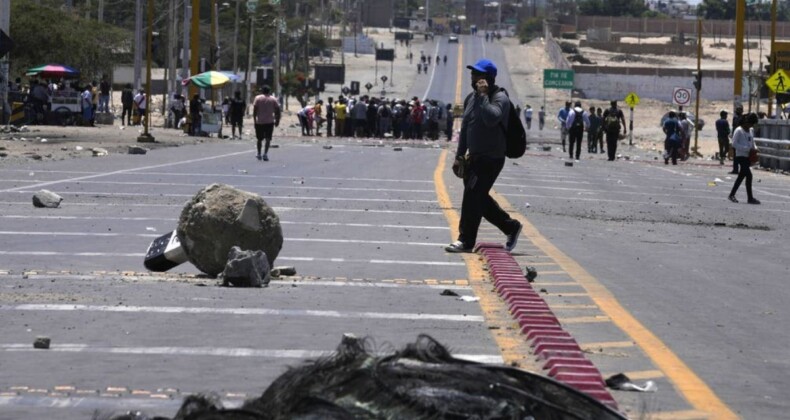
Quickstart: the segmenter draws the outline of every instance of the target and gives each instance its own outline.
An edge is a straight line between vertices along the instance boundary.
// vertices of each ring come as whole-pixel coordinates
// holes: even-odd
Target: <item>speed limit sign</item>
[[[681,106],[685,106],[690,105],[691,101],[691,93],[690,89],[681,87],[675,87],[673,91],[672,100],[675,105]]]

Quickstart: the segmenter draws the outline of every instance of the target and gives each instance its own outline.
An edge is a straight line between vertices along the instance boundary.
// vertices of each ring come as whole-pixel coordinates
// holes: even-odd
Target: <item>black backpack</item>
[[[506,148],[505,153],[506,157],[513,159],[519,158],[523,156],[526,150],[527,142],[527,136],[519,115],[515,109],[515,105],[510,100],[510,107],[508,117],[507,130],[500,122],[500,126],[505,134],[506,142]],[[469,103],[468,102],[473,96],[474,92],[468,95],[464,102],[464,110]],[[504,92],[509,99],[508,92],[503,88],[498,90]]]

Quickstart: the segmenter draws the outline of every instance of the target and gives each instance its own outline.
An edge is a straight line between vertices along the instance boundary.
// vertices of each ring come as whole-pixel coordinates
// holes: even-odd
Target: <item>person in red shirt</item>
[[[274,127],[279,125],[281,114],[281,110],[277,99],[271,96],[271,90],[268,86],[264,86],[260,95],[256,96],[253,105],[253,117],[257,141],[257,153],[256,158],[259,160],[268,161],[268,152],[272,137]],[[265,147],[262,156],[261,151],[263,139],[265,142]]]

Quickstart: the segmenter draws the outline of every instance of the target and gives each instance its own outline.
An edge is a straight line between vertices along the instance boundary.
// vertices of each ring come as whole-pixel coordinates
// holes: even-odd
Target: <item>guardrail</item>
[[[781,170],[790,171],[790,140],[778,140],[763,138],[755,138],[754,140],[756,145],[759,150],[759,166],[776,170]]]
[[[790,120],[774,119],[761,119],[758,126],[755,130],[758,135],[754,140],[756,145],[759,150],[759,163],[761,167],[778,170],[790,171]]]

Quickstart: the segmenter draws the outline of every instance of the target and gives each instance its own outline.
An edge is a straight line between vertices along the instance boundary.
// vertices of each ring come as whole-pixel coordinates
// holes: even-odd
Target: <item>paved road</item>
[[[258,393],[287,366],[332,351],[346,331],[373,338],[372,346],[382,352],[413,340],[421,331],[433,335],[462,357],[487,361],[519,360],[529,368],[526,348],[504,348],[518,338],[501,316],[501,303],[458,255],[446,255],[440,247],[451,240],[460,200],[460,183],[449,173],[445,143],[416,143],[396,153],[389,144],[337,141],[331,150],[295,138],[279,140],[268,164],[255,161],[251,145],[230,142],[160,150],[145,156],[119,156],[0,167],[0,315],[0,419],[85,418],[96,408],[128,407],[172,415],[181,395],[213,389],[233,404]],[[758,172],[754,189],[763,206],[735,205],[725,200],[731,181],[719,166],[665,166],[626,149],[630,161],[607,162],[598,154],[566,168],[561,152],[532,149],[524,159],[508,164],[496,186],[497,198],[527,226],[514,258],[541,271],[536,286],[604,374],[626,372],[637,381],[656,380],[660,390],[655,394],[614,393],[622,408],[634,417],[671,418],[725,418],[734,412],[745,418],[782,418],[789,408],[784,393],[788,380],[787,288],[787,220],[790,186],[784,177]],[[183,203],[206,184],[222,182],[262,195],[280,215],[286,240],[277,264],[295,265],[300,276],[276,281],[266,289],[220,289],[186,263],[167,276],[141,274],[143,253],[152,239],[174,228]],[[468,71],[459,83],[449,65],[454,60],[468,63],[483,55],[497,60],[498,46],[463,37],[461,45],[436,44],[448,51],[448,71],[425,81],[418,96],[453,98],[468,90]],[[66,197],[61,209],[33,209],[29,197],[43,187]],[[444,288],[481,298],[479,305],[439,295]],[[53,338],[50,351],[32,350],[31,342],[39,334]],[[481,240],[502,241],[501,235],[484,223]]]

